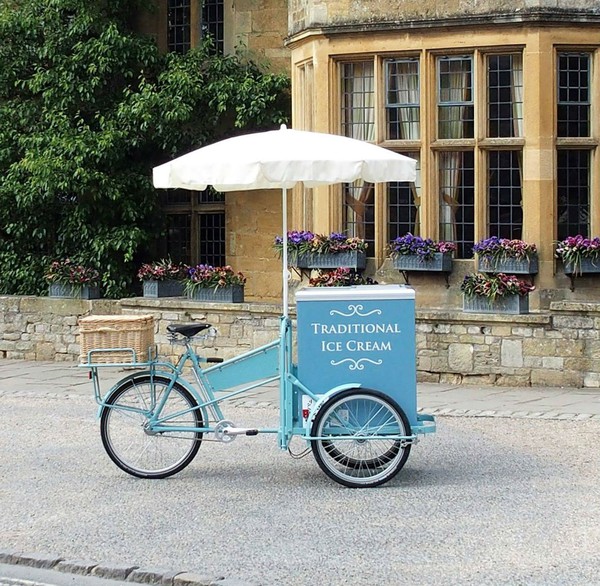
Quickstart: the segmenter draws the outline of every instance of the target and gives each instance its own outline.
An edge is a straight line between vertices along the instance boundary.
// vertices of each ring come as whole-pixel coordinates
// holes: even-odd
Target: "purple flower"
[[[473,253],[485,257],[498,260],[511,259],[516,259],[523,260],[529,258],[537,253],[537,248],[535,244],[531,244],[519,239],[513,239],[501,238],[493,236],[475,243],[473,247]]]
[[[440,252],[444,253],[456,251],[456,244],[443,241],[437,242],[429,238],[425,239],[419,236],[415,236],[408,232],[405,236],[398,237],[391,242],[389,246],[390,251],[393,256],[406,255],[410,255],[417,256],[420,260],[424,261],[432,259],[434,254]]]

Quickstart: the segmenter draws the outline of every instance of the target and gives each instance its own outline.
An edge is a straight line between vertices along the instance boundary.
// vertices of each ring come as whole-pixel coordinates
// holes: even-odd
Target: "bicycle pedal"
[[[241,428],[231,427],[225,427],[223,430],[223,434],[227,436],[232,436],[243,435],[252,436],[258,434],[258,429]]]

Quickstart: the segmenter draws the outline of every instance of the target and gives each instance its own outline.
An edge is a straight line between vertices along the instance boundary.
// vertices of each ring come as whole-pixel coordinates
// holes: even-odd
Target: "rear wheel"
[[[164,478],[180,472],[191,462],[197,453],[203,436],[202,432],[178,431],[177,427],[198,428],[203,427],[203,416],[194,397],[181,384],[175,383],[160,414],[161,419],[165,419],[161,425],[176,428],[169,431],[149,431],[147,424],[168,388],[170,379],[147,375],[142,375],[128,380],[114,390],[107,399],[101,418],[101,437],[105,450],[116,465],[129,474],[143,478]]]
[[[327,438],[312,441],[312,449],[314,457],[321,468],[330,478],[343,485],[354,488],[379,486],[395,476],[404,465],[410,453],[411,445],[397,436],[411,436],[410,425],[402,409],[392,400],[381,392],[362,389],[350,389],[334,396],[323,405],[316,417],[310,432],[313,437]]]

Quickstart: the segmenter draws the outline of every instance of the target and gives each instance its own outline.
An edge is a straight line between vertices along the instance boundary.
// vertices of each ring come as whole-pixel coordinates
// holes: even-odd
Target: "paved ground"
[[[463,386],[457,385],[421,383],[418,387],[419,406],[423,411],[436,415],[446,415],[493,416],[519,418],[566,419],[600,419],[600,389],[578,389],[554,387],[531,388]],[[0,395],[24,396],[31,392],[48,396],[64,397],[76,394],[90,396],[91,388],[87,371],[70,363],[36,362],[0,360]],[[234,402],[248,406],[278,405],[278,390],[275,385],[257,390],[246,397]],[[101,378],[106,389],[128,372],[111,368],[101,368]]]
[[[416,446],[399,477],[378,490],[347,490],[325,478],[311,456],[296,461],[277,449],[273,436],[239,437],[232,445],[204,443],[195,461],[179,475],[163,481],[142,481],[123,474],[107,459],[100,442],[91,387],[85,372],[70,365],[0,361],[0,550],[64,557],[74,567],[132,568],[152,569],[163,578],[185,571],[208,578],[187,584],[207,584],[220,577],[220,584],[279,586],[456,585],[506,584],[544,586],[597,584],[600,564],[600,392],[569,389],[485,389],[436,385],[419,385],[419,403],[426,411],[438,413],[438,432]],[[272,387],[230,409],[235,424],[272,425],[278,419]],[[297,454],[304,447],[302,442],[293,446]]]

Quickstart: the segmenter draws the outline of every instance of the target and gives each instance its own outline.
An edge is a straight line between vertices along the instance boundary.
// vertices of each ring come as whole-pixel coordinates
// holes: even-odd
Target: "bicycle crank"
[[[239,435],[253,436],[258,434],[258,430],[251,428],[239,428],[234,426],[233,422],[226,420],[221,420],[216,424],[213,432],[216,439],[221,442],[226,443],[230,443]]]

